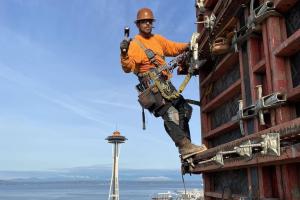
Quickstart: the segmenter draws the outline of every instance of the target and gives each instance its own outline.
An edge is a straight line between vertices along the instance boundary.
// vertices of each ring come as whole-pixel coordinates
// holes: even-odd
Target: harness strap
[[[180,95],[176,90],[176,89],[171,88],[170,83],[169,85],[168,81],[163,81],[156,76],[158,75],[154,72],[145,72],[147,73],[142,73],[150,77],[150,79],[152,79],[159,90],[161,94],[165,99],[170,100],[177,99]],[[135,38],[136,39],[133,39],[140,47],[145,53],[150,62],[160,69],[164,67],[165,66],[160,66],[156,59],[156,54],[151,49],[147,49],[142,42]],[[138,78],[140,74],[137,74]]]
[[[142,109],[142,126],[143,130],[146,130],[145,118],[145,114],[143,106]]]
[[[164,57],[158,54],[156,54],[153,52],[154,51],[150,49],[145,47],[143,43],[139,40],[135,38],[133,40],[136,42],[145,53],[150,62],[155,65],[155,66],[159,68],[160,66],[158,62],[157,61],[155,56],[157,55],[161,57],[163,60],[164,58]]]

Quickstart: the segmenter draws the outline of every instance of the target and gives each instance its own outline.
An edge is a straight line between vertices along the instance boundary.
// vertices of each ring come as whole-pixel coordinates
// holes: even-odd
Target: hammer
[[[127,25],[124,29],[124,40],[125,40],[129,41],[129,39],[130,41],[129,36],[130,29]],[[122,51],[124,54],[127,50],[128,49],[122,49]]]

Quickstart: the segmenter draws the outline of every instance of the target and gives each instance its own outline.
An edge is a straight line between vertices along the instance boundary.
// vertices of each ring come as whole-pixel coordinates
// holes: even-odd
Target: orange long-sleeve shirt
[[[156,66],[149,61],[144,51],[138,44],[135,40],[138,40],[147,48],[151,49],[156,55],[156,59],[159,65],[164,65],[165,63],[164,57],[167,56],[173,57],[178,55],[184,51],[187,47],[187,43],[180,43],[171,41],[158,34],[155,34],[149,38],[145,38],[140,35],[136,35],[134,40],[130,43],[127,56],[121,56],[121,61],[122,69],[127,73],[131,72],[138,73],[143,73]]]

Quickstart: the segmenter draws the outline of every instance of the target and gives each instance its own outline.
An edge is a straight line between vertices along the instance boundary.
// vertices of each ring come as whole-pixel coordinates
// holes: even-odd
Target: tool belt
[[[139,94],[138,99],[139,102],[142,107],[149,110],[150,112],[154,112],[159,109],[167,103],[165,101],[158,89],[155,85],[152,85],[141,93]]]
[[[140,83],[136,87],[140,93],[139,96],[138,100],[142,107],[147,109],[151,112],[157,110],[167,103],[165,102],[170,102],[178,98],[180,95],[170,81],[160,74],[160,75],[155,74],[154,69],[142,74],[138,74]]]
[[[144,51],[146,55],[149,60],[155,67],[144,73],[138,73],[137,75],[139,79],[140,83],[136,87],[139,92],[138,100],[142,107],[152,112],[159,110],[162,106],[166,104],[166,101],[171,101],[177,99],[180,95],[176,89],[166,77],[159,70],[162,66],[159,65],[155,57],[156,54],[150,49],[147,49],[139,40],[135,39],[137,43]]]

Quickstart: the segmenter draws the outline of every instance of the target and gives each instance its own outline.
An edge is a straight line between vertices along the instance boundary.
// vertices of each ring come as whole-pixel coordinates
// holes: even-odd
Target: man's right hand
[[[125,39],[120,43],[120,47],[121,53],[122,55],[126,55],[129,47],[130,41],[129,41]]]

